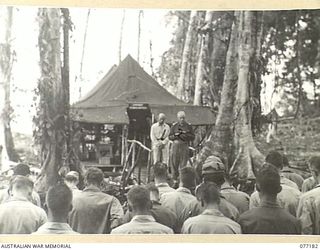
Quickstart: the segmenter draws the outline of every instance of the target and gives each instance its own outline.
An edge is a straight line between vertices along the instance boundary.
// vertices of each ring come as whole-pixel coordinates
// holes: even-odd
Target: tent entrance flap
[[[129,120],[129,139],[134,139],[135,134],[136,135],[142,135],[147,136],[150,132],[151,123],[152,117],[151,111],[149,105],[145,103],[130,103],[127,109],[127,112]]]

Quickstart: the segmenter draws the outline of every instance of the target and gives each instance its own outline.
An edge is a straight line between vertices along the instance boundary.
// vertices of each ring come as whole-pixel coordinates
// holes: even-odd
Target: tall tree
[[[40,8],[38,12],[39,28],[39,35],[38,39],[40,56],[40,63],[41,75],[39,80],[38,89],[40,100],[36,121],[37,129],[35,135],[41,146],[41,172],[37,180],[36,184],[37,190],[47,190],[48,187],[55,184],[59,178],[58,171],[62,165],[62,156],[65,149],[65,106],[65,99],[64,86],[62,81],[61,66],[61,43],[60,45],[61,16],[60,9],[54,8]]]
[[[202,164],[206,158],[212,154],[224,159],[228,167],[232,163],[231,158],[233,135],[232,133],[233,129],[233,111],[235,95],[237,85],[238,73],[238,17],[234,19],[232,27],[232,31],[230,36],[230,40],[226,57],[225,73],[221,96],[221,100],[217,117],[214,128],[211,134],[209,139],[204,146],[198,155],[196,163],[196,167],[199,174],[201,171]]]
[[[65,115],[66,123],[65,121],[66,141],[66,151],[67,155],[66,158],[66,162],[69,166],[71,164],[70,153],[71,149],[72,151],[71,144],[71,138],[70,115],[70,78],[69,73],[70,69],[69,62],[70,61],[69,56],[69,44],[70,34],[69,34],[72,29],[72,22],[70,17],[70,13],[68,8],[61,8],[62,17],[63,21],[63,55],[62,78],[62,82],[64,90],[63,93],[64,93]]]
[[[197,14],[197,11],[192,10],[190,15],[188,29],[186,34],[186,38],[184,44],[183,52],[181,61],[180,72],[177,85],[177,97],[180,99],[185,100],[186,98],[186,92],[185,94],[186,86],[188,85],[187,81],[188,79],[187,75],[188,69],[188,63],[190,59],[190,55],[192,46],[192,38],[195,31],[195,26]]]
[[[252,103],[250,93],[250,88],[252,88],[249,77],[250,69],[250,63],[254,62],[253,58],[256,52],[260,52],[259,43],[257,40],[257,27],[261,16],[255,12],[249,11],[241,11],[239,14],[239,61],[238,82],[236,94],[234,115],[235,125],[235,137],[236,147],[238,150],[237,156],[230,171],[230,174],[239,181],[244,181],[248,179],[254,179],[254,171],[258,169],[264,161],[264,157],[256,147],[253,139],[251,123],[252,111]]]
[[[167,89],[173,93],[176,93],[177,85],[180,69],[181,64],[181,60],[183,52],[184,44],[189,23],[190,11],[170,11],[166,16],[166,20],[167,24],[170,24],[176,26],[176,28],[173,34],[173,38],[170,42],[171,47],[163,53],[161,63],[156,73],[161,82]]]
[[[141,40],[141,20],[143,16],[143,10],[140,10],[138,16],[138,37],[137,52],[137,61],[140,62],[140,48],[141,44],[140,46]]]
[[[3,40],[0,43],[0,80],[1,94],[0,98],[2,103],[1,108],[1,117],[0,136],[1,138],[0,145],[2,149],[1,156],[2,159],[0,164],[2,165],[4,160],[18,161],[19,157],[15,150],[13,138],[10,125],[11,121],[12,109],[10,102],[10,87],[12,67],[14,59],[14,54],[11,47],[12,34],[12,29],[13,7],[1,7],[2,12],[4,21],[3,30],[4,34],[1,36]]]
[[[79,78],[80,78],[79,95],[79,99],[82,95],[82,89],[81,85],[82,85],[84,80],[83,77],[83,65],[85,52],[87,39],[88,26],[91,12],[91,9],[88,9],[86,20],[85,28],[84,33],[82,49],[81,59],[80,64],[80,73]]]
[[[206,31],[211,28],[212,28],[212,24],[213,12],[211,11],[206,11],[204,23],[204,28],[203,26],[199,35],[200,36],[199,40],[200,44],[200,50],[198,58],[197,67],[195,86],[194,100],[193,104],[196,105],[202,105],[202,90],[204,78],[204,76],[206,69],[205,65],[208,60],[208,56],[209,50],[208,48],[209,42],[210,37],[209,32]]]
[[[125,19],[126,13],[124,8],[122,15],[120,30],[119,43],[118,52],[119,56],[118,54],[119,58],[119,65],[122,59],[122,47],[123,31]]]
[[[220,102],[222,86],[224,80],[226,57],[231,30],[232,25],[234,17],[234,12],[213,12],[213,24],[212,29],[209,30],[210,34],[209,53],[209,60],[206,79],[208,83],[205,89],[208,104],[213,107],[218,107]]]

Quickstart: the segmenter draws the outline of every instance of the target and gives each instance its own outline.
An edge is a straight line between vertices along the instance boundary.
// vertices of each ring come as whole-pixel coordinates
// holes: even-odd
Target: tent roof
[[[166,114],[168,122],[170,123],[176,120],[176,113],[180,110],[184,110],[187,115],[187,119],[191,124],[196,125],[213,124],[215,118],[213,113],[209,108],[187,104],[175,97],[166,90],[155,80],[147,73],[143,69],[129,54],[119,65],[118,67],[114,66],[108,72],[88,94],[72,106],[73,115],[73,119],[84,122],[101,123],[128,124],[129,120],[126,113],[126,109],[130,103],[145,103],[149,104],[152,113],[156,115],[161,112]]]

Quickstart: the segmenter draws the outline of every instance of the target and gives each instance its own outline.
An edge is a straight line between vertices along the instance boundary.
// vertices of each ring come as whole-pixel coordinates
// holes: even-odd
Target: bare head
[[[177,117],[180,124],[181,123],[185,121],[186,115],[184,111],[180,111],[177,113]]]
[[[28,177],[18,175],[18,176],[13,177],[10,182],[9,188],[9,192],[12,197],[19,198],[24,198],[30,200],[32,199],[32,195],[34,184]]]
[[[203,207],[214,206],[218,206],[218,205],[220,202],[220,193],[219,189],[215,183],[211,182],[204,182],[197,188],[197,192],[200,200]]]
[[[188,188],[186,189],[193,190],[196,186],[196,177],[195,170],[191,167],[183,167],[185,168],[181,168],[179,172],[180,172],[180,186],[183,187]]]
[[[266,162],[273,165],[274,166],[279,170],[277,171],[281,171],[283,168],[283,157],[279,152],[275,151],[270,151],[267,156],[266,155],[265,162]]]
[[[167,181],[168,173],[168,168],[166,164],[161,162],[158,162],[153,166],[155,182],[158,184],[158,183],[165,182]]]
[[[309,168],[313,177],[318,181],[319,184],[320,180],[320,156],[314,156],[310,158],[309,163]]]
[[[87,171],[85,175],[85,182],[87,186],[88,186],[92,185],[100,188],[101,185],[104,179],[104,175],[101,169],[94,167],[90,167]]]
[[[59,183],[55,185],[49,188],[49,189],[46,196],[46,203],[48,210],[49,216],[49,220],[52,222],[65,222],[67,221],[69,212],[72,210],[72,201],[73,197],[72,192],[67,185],[62,183]]]
[[[149,190],[145,187],[141,186],[133,186],[128,193],[127,198],[128,202],[129,210],[131,210],[134,215],[146,215],[150,214],[150,209],[152,208],[152,204],[150,198],[150,194]]]
[[[75,171],[71,171],[67,173],[65,177],[65,184],[69,187],[77,186],[79,182],[79,173]]]
[[[278,193],[281,192],[282,188],[280,182],[280,176],[278,168],[273,165],[266,163],[262,166],[262,167],[260,171],[258,172],[256,180],[256,188],[259,193],[261,199],[261,195],[265,196],[272,197],[276,199]]]
[[[165,122],[166,118],[165,114],[164,113],[160,113],[158,117],[158,120],[159,124],[163,124]]]

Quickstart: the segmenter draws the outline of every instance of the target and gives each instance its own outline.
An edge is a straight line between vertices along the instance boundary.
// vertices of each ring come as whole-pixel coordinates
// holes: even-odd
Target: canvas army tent
[[[214,124],[215,116],[213,112],[207,107],[196,106],[184,103],[166,90],[154,79],[147,73],[143,69],[129,54],[118,66],[113,66],[109,71],[91,91],[80,100],[72,106],[71,110],[73,114],[72,119],[76,121],[87,123],[108,124],[129,124],[129,120],[127,112],[128,106],[134,104],[147,104],[152,114],[156,117],[160,113],[165,113],[167,117],[167,122],[172,123],[176,120],[177,111],[184,110],[187,116],[187,121],[193,125],[207,125]]]

